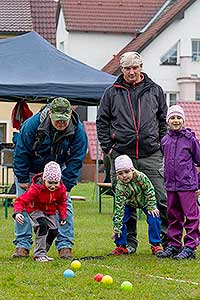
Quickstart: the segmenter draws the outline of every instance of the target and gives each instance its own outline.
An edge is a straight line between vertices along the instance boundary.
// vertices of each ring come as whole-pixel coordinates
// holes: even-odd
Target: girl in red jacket
[[[47,252],[52,244],[58,232],[57,228],[55,214],[57,210],[59,214],[59,221],[61,226],[65,225],[66,221],[66,189],[64,185],[61,180],[61,170],[59,164],[53,161],[51,161],[45,165],[44,172],[34,176],[30,188],[22,195],[17,198],[14,203],[14,212],[13,217],[19,224],[23,224],[24,218],[22,213],[25,209],[27,213],[28,213],[32,223],[36,236],[34,254],[34,260],[41,262],[46,262],[51,261],[54,259],[47,256]]]

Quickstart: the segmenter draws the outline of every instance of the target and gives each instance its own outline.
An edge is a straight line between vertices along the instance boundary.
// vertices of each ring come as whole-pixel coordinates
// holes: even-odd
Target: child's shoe
[[[151,246],[152,254],[158,256],[162,254],[163,252],[163,250],[161,246],[159,245],[153,245]]]
[[[176,255],[180,252],[180,248],[173,246],[170,245],[166,247],[165,251],[164,251],[157,257],[162,258],[168,258],[172,257]]]
[[[173,256],[173,259],[181,260],[184,259],[195,259],[195,250],[191,248],[187,247],[183,247],[182,251],[177,255]]]
[[[126,247],[118,246],[120,247],[116,247],[111,253],[113,255],[117,255],[115,256],[119,255],[128,254],[128,249]]]
[[[47,262],[55,260],[54,259],[45,255],[46,256],[42,256],[34,257],[34,260],[40,262]]]

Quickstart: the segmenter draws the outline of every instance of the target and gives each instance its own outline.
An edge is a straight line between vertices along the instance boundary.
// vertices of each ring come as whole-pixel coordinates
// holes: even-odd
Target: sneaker
[[[65,259],[72,259],[73,258],[72,253],[72,249],[68,248],[63,248],[59,250],[59,254],[60,258]]]
[[[12,258],[22,258],[30,256],[29,255],[29,250],[24,248],[16,248],[16,250],[14,254],[13,253]]]
[[[127,246],[128,254],[130,254],[135,253],[137,249],[135,249],[137,248],[130,245]]]
[[[161,258],[168,258],[173,257],[173,256],[178,254],[180,252],[180,248],[173,246],[170,245],[166,247],[165,251],[164,251],[161,253],[160,254],[158,257]]]
[[[195,250],[191,248],[187,247],[183,247],[182,251],[178,254],[174,256],[173,255],[173,259],[181,260],[184,259],[195,259]]]
[[[158,256],[162,254],[163,252],[163,250],[161,246],[159,245],[152,245],[151,248],[152,254]]]
[[[116,247],[111,253],[113,255],[117,255],[115,256],[119,255],[128,254],[128,249],[124,247],[118,246],[120,247]]]
[[[40,262],[47,262],[55,260],[54,259],[49,257],[45,255],[45,256],[34,257],[34,260]]]

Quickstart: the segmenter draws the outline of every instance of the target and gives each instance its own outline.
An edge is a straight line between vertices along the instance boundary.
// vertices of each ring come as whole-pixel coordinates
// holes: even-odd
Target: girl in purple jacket
[[[178,105],[173,105],[168,109],[167,118],[169,129],[166,135],[162,139],[161,143],[164,154],[164,173],[165,185],[167,192],[167,205],[168,219],[169,223],[167,232],[168,240],[168,244],[166,249],[159,257],[164,258],[171,257],[179,260],[184,259],[195,258],[195,250],[199,244],[200,239],[199,224],[199,208],[198,208],[196,192],[198,189],[198,178],[196,166],[200,166],[200,145],[194,133],[189,129],[184,127],[185,116],[182,108]],[[184,237],[184,246],[182,246],[182,241],[183,229],[185,229],[186,233]]]

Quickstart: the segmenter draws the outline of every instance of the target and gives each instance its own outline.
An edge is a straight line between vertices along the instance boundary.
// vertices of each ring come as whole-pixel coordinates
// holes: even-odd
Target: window
[[[170,93],[169,96],[169,100],[170,106],[175,105],[177,101],[177,94],[175,93]]]
[[[178,43],[177,43],[171,48],[160,58],[161,64],[166,65],[176,65],[177,63],[177,57],[178,47]]]
[[[196,83],[196,100],[199,101],[200,101],[200,83]]]
[[[200,40],[192,40],[192,61],[200,61]]]
[[[6,140],[6,123],[0,123],[0,140],[1,144],[3,141],[5,144]]]

